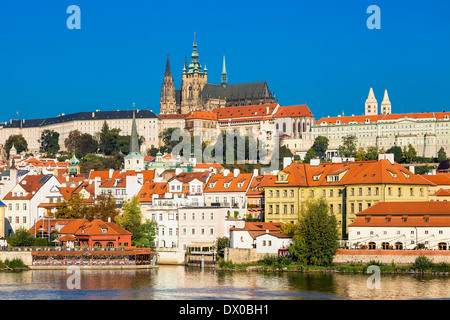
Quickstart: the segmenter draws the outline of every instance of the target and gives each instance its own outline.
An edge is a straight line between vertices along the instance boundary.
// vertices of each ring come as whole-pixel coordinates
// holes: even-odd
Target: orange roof
[[[450,185],[450,174],[448,173],[438,173],[440,174],[432,175],[421,175],[423,178],[431,182],[436,185]]]
[[[153,181],[154,176],[154,170],[144,170],[141,172],[136,172],[133,170],[127,170],[129,171],[120,172],[114,175],[112,179],[108,179],[100,186],[103,188],[108,188],[115,187],[122,188],[126,187],[126,177],[129,176],[135,176],[140,173],[143,175],[143,181],[144,183]]]
[[[217,120],[217,114],[215,113],[205,111],[197,110],[196,111],[192,111],[187,114],[185,118],[186,120],[195,119],[213,120]]]
[[[223,169],[224,168],[221,164],[217,163],[199,163],[193,168],[196,169],[208,169],[212,167],[213,168],[219,169]]]
[[[247,193],[247,196],[254,196],[258,195],[262,196],[264,192],[263,187],[268,183],[275,177],[277,177],[274,175],[269,174],[265,175],[259,175],[253,178],[252,182],[249,189]]]
[[[111,222],[103,222],[102,220],[96,219],[90,222],[85,219],[69,219],[69,222],[60,230],[59,234],[68,235],[86,235],[90,236],[95,235],[115,235],[119,234],[124,235],[128,235],[132,233]],[[106,229],[106,233],[102,231]]]
[[[188,183],[196,179],[203,183],[207,180],[209,176],[208,172],[200,171],[202,172],[182,172],[179,174],[175,176],[170,178],[169,181],[177,180],[183,183]]]
[[[294,106],[280,106],[277,112],[273,117],[275,118],[296,117],[313,117],[313,115],[307,105],[296,105]]]
[[[264,116],[270,116],[274,111],[279,104],[275,103],[273,104],[258,105],[246,106],[230,107],[218,108],[213,109],[212,112],[217,114],[217,118],[220,120],[228,119],[245,118],[244,120],[251,120],[255,117],[259,119]]]
[[[148,183],[144,183],[137,197],[138,197],[139,201],[144,202],[152,202],[152,198],[153,194],[157,194],[160,197],[166,193],[168,189],[168,184],[165,182],[150,182]]]
[[[78,235],[90,235],[88,236],[97,235],[128,235],[132,234],[128,231],[111,222],[104,222],[98,219],[92,221],[84,224],[80,226],[78,230],[73,234]],[[107,232],[103,232],[104,229]]]
[[[262,232],[265,233],[268,229],[270,233],[271,232],[278,231],[279,229],[283,224],[284,223],[274,222],[245,222],[245,224],[244,228],[236,228],[236,226],[231,227],[230,230],[237,231]]]
[[[402,114],[368,115],[354,116],[332,117],[328,117],[322,118],[316,122],[317,126],[324,122],[328,124],[335,124],[339,120],[343,124],[347,124],[351,122],[364,123],[368,118],[372,122],[376,122],[382,120],[395,120],[403,118],[426,119],[430,118],[435,119],[444,119],[445,116],[450,116],[450,112],[429,112],[425,113],[412,113]]]
[[[356,218],[348,227],[412,227],[416,226],[427,227],[450,226],[450,202],[444,201],[421,201],[419,202],[380,202],[361,212],[356,214]]]
[[[250,173],[240,173],[235,179],[234,177],[232,172],[225,176],[222,174],[212,174],[206,186],[204,191],[205,193],[212,192],[246,192],[251,180],[253,175]],[[230,184],[227,186],[225,185]],[[240,186],[238,185],[243,184]]]
[[[450,190],[446,189],[442,189],[442,188],[438,190],[435,193],[436,196],[450,196]]]
[[[401,184],[424,185],[433,185],[433,183],[423,178],[422,176],[414,174],[396,162],[392,165],[387,159],[376,161],[364,161],[340,163],[322,163],[317,166],[312,166],[309,164],[303,164],[293,163],[281,171],[287,174],[285,181],[278,181],[276,176],[265,186],[323,186],[340,185],[363,184]],[[327,179],[328,175],[341,176],[339,181],[332,179]]]
[[[70,219],[40,219],[27,231],[31,234],[35,234],[35,227],[37,231],[43,231],[47,232],[47,231],[50,227],[50,231],[52,231],[56,226],[57,225],[66,225],[71,221],[73,221]]]
[[[11,190],[4,198],[4,200],[28,200],[34,197],[34,194],[49,180],[47,179],[42,179],[47,176],[49,175],[45,175],[41,174],[42,175],[28,175],[19,183],[21,187],[25,190],[26,194],[25,193],[22,197],[18,196],[13,196],[13,192]]]

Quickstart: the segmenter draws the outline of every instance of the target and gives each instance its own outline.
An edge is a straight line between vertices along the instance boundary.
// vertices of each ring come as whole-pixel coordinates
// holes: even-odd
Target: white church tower
[[[371,85],[368,97],[365,103],[365,115],[377,115],[378,113],[378,103],[375,97],[372,86]]]
[[[390,102],[387,90],[387,88],[386,87],[382,103],[381,104],[381,114],[391,114],[391,102]]]

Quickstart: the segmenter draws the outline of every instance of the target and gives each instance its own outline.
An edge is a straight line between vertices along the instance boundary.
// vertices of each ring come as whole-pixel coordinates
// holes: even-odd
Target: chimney
[[[111,217],[108,217],[108,222],[111,222]]]
[[[114,169],[109,169],[109,179],[111,179],[113,175],[114,171]]]
[[[291,165],[292,162],[292,158],[288,157],[284,157],[283,160],[283,169]]]
[[[266,234],[270,233],[269,232],[269,229],[266,229]]]
[[[320,159],[311,159],[310,162],[310,166],[313,167],[313,166],[316,167],[320,165]]]
[[[230,171],[229,169],[224,169],[223,172],[223,176],[225,177],[229,175]]]
[[[254,177],[259,175],[259,170],[258,169],[254,169],[253,171],[253,175]]]
[[[236,168],[236,169],[233,170],[233,175],[235,179],[239,174],[240,172],[240,170]]]
[[[413,173],[414,175],[415,173],[415,166],[409,166],[409,171]]]
[[[101,182],[101,177],[95,177],[94,184],[94,193],[95,195],[99,195],[100,193],[99,186],[100,188]]]

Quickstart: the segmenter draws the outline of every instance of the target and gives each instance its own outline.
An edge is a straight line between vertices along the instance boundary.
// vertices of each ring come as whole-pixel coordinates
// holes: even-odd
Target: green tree
[[[310,149],[312,149],[315,153],[317,157],[321,158],[321,159],[325,157],[325,154],[329,144],[329,140],[327,137],[323,136],[317,136],[315,139],[313,144]]]
[[[25,138],[20,134],[18,135],[12,135],[8,137],[8,138],[5,142],[4,148],[9,156],[9,152],[13,145],[18,153],[20,153],[24,151],[28,151],[28,144]]]
[[[163,143],[167,149],[166,149],[169,154],[172,150],[180,141],[172,141],[172,135],[174,131],[180,129],[178,128],[172,127],[164,129],[159,135],[159,138]]]
[[[311,159],[315,159],[317,158],[317,154],[315,152],[311,147],[307,152],[304,158],[303,163],[309,163]]]
[[[28,232],[26,228],[20,227],[19,228],[15,230],[14,235],[8,239],[8,243],[12,246],[16,247],[25,246],[32,246],[34,241],[34,237]]]
[[[338,248],[338,230],[337,221],[334,214],[328,214],[328,202],[323,198],[307,202],[305,211],[300,217],[295,232],[294,230],[293,244],[290,248],[290,252],[301,262],[308,265],[323,266],[327,266],[332,264],[334,254]]]
[[[95,219],[99,219],[103,221],[108,221],[109,217],[113,222],[119,214],[119,210],[116,207],[116,203],[114,197],[109,194],[107,195],[98,195],[95,200],[95,204],[88,207],[85,214],[85,219],[91,221]]]
[[[68,200],[64,200],[57,204],[56,211],[54,215],[56,219],[80,219],[85,218],[88,209],[86,203],[79,194],[75,194]]]
[[[360,147],[360,149],[359,147],[355,156],[355,160],[358,161],[364,161],[368,160],[367,154],[364,148],[362,147]]]
[[[416,161],[417,159],[417,152],[411,144],[410,145],[409,143],[408,148],[404,147],[404,149],[402,153],[403,162],[408,163],[412,163]]]
[[[382,149],[381,151],[377,146],[370,146],[367,148],[366,155],[367,160],[378,160],[378,155],[382,153]]]
[[[216,250],[220,256],[223,256],[223,254],[221,251],[229,247],[229,239],[226,237],[218,237],[216,241]]]
[[[59,133],[53,130],[49,130],[47,129],[42,132],[42,133],[40,138],[38,142],[40,143],[40,148],[41,152],[46,152],[48,156],[52,157],[53,156],[57,153],[58,153],[60,148],[59,143]]]
[[[356,157],[357,149],[357,137],[353,135],[347,135],[342,138],[342,144],[338,147],[338,152],[341,157],[349,158],[350,157]]]
[[[91,135],[87,133],[82,133],[77,130],[72,130],[69,134],[68,138],[66,138],[64,143],[67,150],[71,153],[75,153],[77,157],[83,157],[90,153],[95,153],[98,147],[98,143],[95,138]]]
[[[385,152],[388,154],[394,154],[394,161],[398,163],[402,163],[403,161],[403,154],[402,149],[398,146],[394,146],[390,148]]]
[[[154,240],[156,236],[157,225],[155,220],[146,220],[143,224],[142,221],[143,219],[141,211],[141,204],[136,195],[134,197],[127,201],[123,203],[123,214],[115,219],[117,224],[128,231],[132,233],[132,245],[139,247],[153,247]]]
[[[438,152],[437,159],[438,162],[440,163],[446,160],[447,160],[447,156],[445,151],[443,147],[441,147]]]

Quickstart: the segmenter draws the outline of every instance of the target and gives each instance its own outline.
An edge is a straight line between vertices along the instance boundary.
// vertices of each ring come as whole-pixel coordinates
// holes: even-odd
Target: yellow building
[[[309,164],[301,164],[293,163],[278,173],[264,189],[265,193],[265,222],[296,223],[306,203],[311,199],[325,198],[329,206],[329,212],[336,216],[341,232],[345,238],[348,231],[347,227],[355,218],[356,213],[363,211],[377,202],[404,201],[428,201],[428,188],[431,183],[420,176],[416,175],[397,163],[385,159],[377,161],[351,162],[341,163],[320,163],[313,161]]]

